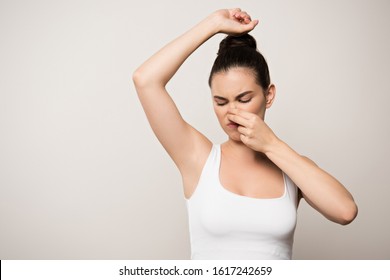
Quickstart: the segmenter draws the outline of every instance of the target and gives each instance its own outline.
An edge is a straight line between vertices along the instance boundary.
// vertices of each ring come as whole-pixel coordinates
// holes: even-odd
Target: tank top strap
[[[283,172],[283,174],[285,182],[286,194],[291,201],[295,204],[297,204],[298,200],[297,194],[298,196],[298,189],[294,182],[288,177],[288,175]]]
[[[192,200],[196,197],[207,195],[209,195],[210,190],[217,188],[219,179],[220,152],[220,144],[213,144],[207,159],[204,165],[197,185],[194,192],[188,201]]]
[[[218,179],[219,170],[221,157],[221,152],[220,145],[218,144],[213,144],[209,155],[205,165],[202,172],[203,177],[203,173],[207,173],[208,178]]]

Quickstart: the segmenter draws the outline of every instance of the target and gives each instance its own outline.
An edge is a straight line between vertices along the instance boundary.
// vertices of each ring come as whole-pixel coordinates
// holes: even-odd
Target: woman
[[[293,238],[296,222],[296,213],[300,198],[304,198],[310,205],[330,220],[343,225],[350,223],[357,216],[357,207],[351,195],[341,183],[320,168],[309,159],[298,154],[274,134],[264,121],[265,111],[272,105],[275,95],[275,86],[271,84],[267,64],[262,56],[256,49],[256,41],[247,33],[254,29],[258,23],[245,12],[239,9],[217,10],[187,32],[167,45],[151,57],[134,72],[133,79],[138,95],[154,133],[173,160],[181,173],[188,207],[191,244],[192,259],[291,259]],[[220,49],[210,74],[209,83],[213,97],[214,109],[220,124],[228,136],[228,140],[220,145],[216,145],[183,120],[177,108],[164,87],[186,59],[202,44],[218,32],[229,35],[220,43]]]

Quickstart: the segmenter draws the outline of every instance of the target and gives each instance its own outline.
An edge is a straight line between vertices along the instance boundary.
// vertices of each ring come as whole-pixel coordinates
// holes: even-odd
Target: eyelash
[[[241,103],[247,103],[251,101],[251,99],[247,99],[249,100],[237,100]],[[227,104],[227,102],[225,103],[218,103],[217,101],[217,106],[223,106]]]

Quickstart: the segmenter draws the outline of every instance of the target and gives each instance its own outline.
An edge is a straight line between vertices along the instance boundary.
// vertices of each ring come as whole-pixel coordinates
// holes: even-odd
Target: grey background
[[[271,77],[277,88],[277,98],[272,108],[267,112],[266,121],[278,136],[300,153],[309,157],[344,183],[354,196],[359,206],[359,215],[353,223],[345,227],[331,223],[303,202],[300,206],[294,249],[294,259],[390,259],[389,188],[388,170],[390,128],[389,124],[390,6],[390,1],[308,1],[178,1],[134,1],[116,0],[88,1],[0,0],[0,259],[189,259],[189,243],[186,209],[179,172],[151,132],[131,82],[131,75],[135,68],[154,52],[216,9],[240,7],[262,21],[253,33],[270,65]],[[200,48],[184,65],[168,86],[185,119],[216,143],[223,142],[225,137],[213,113],[207,77],[222,35],[217,35]]]

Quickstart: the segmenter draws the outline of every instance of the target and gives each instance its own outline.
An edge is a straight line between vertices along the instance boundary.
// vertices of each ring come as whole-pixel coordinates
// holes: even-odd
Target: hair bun
[[[257,45],[256,41],[252,36],[248,34],[246,34],[239,36],[235,36],[229,35],[226,37],[221,41],[219,46],[218,55],[224,52],[229,49],[238,47],[242,47],[251,48],[257,51]]]

